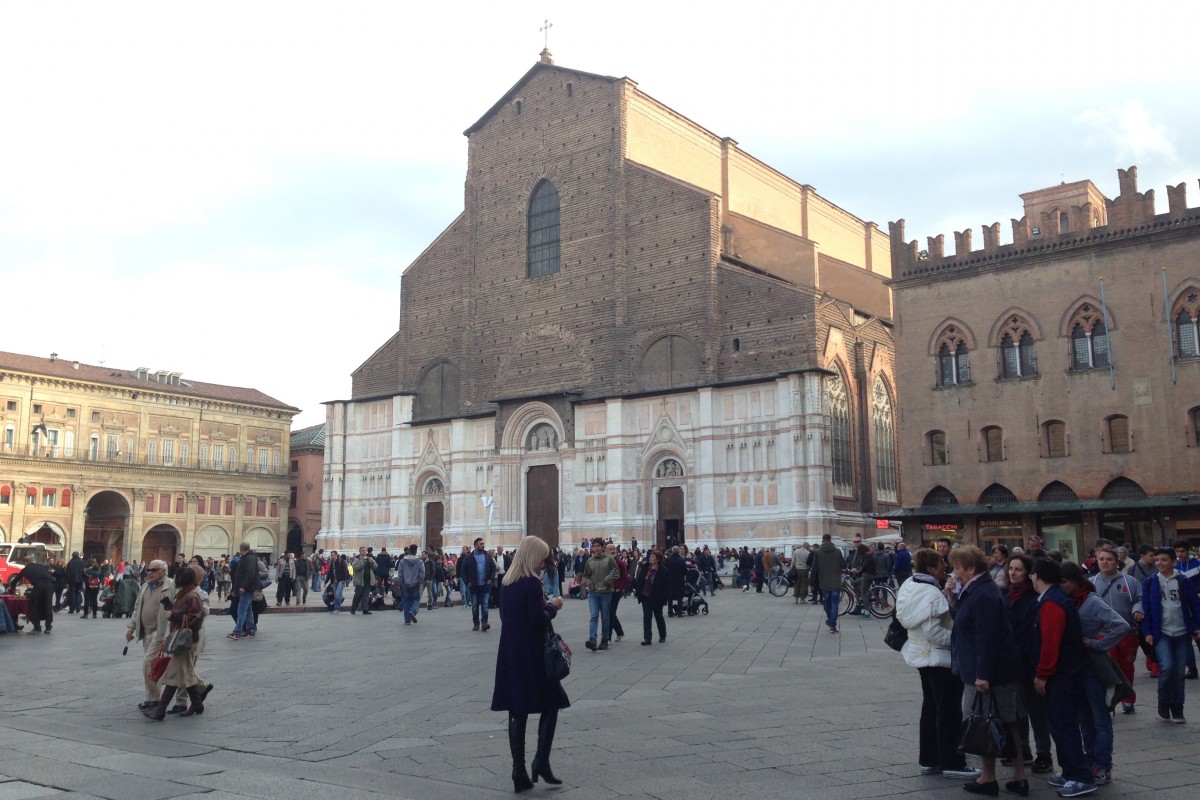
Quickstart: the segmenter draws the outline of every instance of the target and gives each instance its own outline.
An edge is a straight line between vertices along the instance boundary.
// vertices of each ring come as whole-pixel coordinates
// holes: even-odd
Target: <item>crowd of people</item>
[[[350,612],[370,615],[391,594],[407,625],[417,624],[419,611],[458,605],[471,610],[473,632],[490,631],[489,610],[498,608],[503,624],[492,709],[508,712],[514,788],[521,792],[540,779],[557,784],[548,762],[558,711],[570,705],[561,686],[526,661],[539,658],[551,621],[569,597],[587,602],[589,621],[586,649],[601,653],[626,635],[618,613],[624,598],[632,597],[642,608],[642,646],[667,640],[667,618],[688,616],[686,597],[721,588],[720,571],[729,563],[744,593],[786,570],[795,602],[823,603],[829,633],[837,633],[839,596],[849,575],[863,597],[871,583],[884,580],[897,587],[896,619],[908,634],[901,655],[919,673],[922,696],[917,757],[922,774],[960,778],[967,793],[999,796],[998,761],[1013,771],[1004,789],[1023,797],[1031,791],[1025,770],[1047,775],[1062,797],[1083,796],[1112,780],[1114,740],[1113,708],[1135,714],[1134,672],[1139,651],[1157,684],[1157,717],[1167,723],[1184,724],[1185,680],[1198,677],[1192,640],[1200,641],[1200,562],[1182,541],[1174,548],[1130,548],[1101,539],[1088,558],[1077,564],[1032,535],[1024,549],[995,544],[988,552],[944,538],[911,554],[902,542],[888,550],[858,542],[839,548],[827,534],[819,546],[800,545],[785,559],[770,547],[754,550],[623,547],[598,538],[570,553],[528,536],[515,551],[489,550],[482,537],[456,555],[408,546],[399,557],[364,546],[356,553],[285,554],[272,565],[243,542],[233,556],[122,564],[81,558],[27,563],[18,580],[30,584],[28,620],[36,632],[51,633],[55,611],[97,617],[102,592],[107,616],[127,616],[126,640],[142,643],[145,694],[138,707],[150,719],[201,714],[212,685],[197,673],[197,660],[205,646],[205,621],[227,601],[234,641],[255,637],[273,583],[276,606],[304,605],[309,591],[320,592],[328,611],[339,613],[351,588]],[[986,711],[1008,729],[1005,754],[982,755],[980,769],[969,766],[960,748],[963,718]],[[540,714],[537,752],[530,772],[524,766],[525,725],[529,713]],[[523,685],[500,680],[501,675],[528,675]]]
[[[1031,789],[1024,768],[1046,775],[1061,797],[1089,795],[1112,780],[1114,737],[1112,712],[1119,703],[1126,715],[1137,711],[1133,681],[1137,652],[1145,651],[1151,674],[1157,677],[1157,716],[1166,723],[1184,724],[1184,681],[1195,676],[1193,639],[1200,641],[1200,562],[1190,557],[1186,542],[1174,548],[1140,547],[1136,563],[1128,557],[1129,549],[1102,539],[1082,565],[1069,561],[1060,553],[1045,550],[1042,538],[1031,536],[1024,551],[995,544],[989,555],[973,545],[954,547],[948,538],[913,554],[913,574],[899,587],[895,617],[908,633],[901,652],[907,664],[919,672],[922,694],[918,759],[922,774],[967,779],[962,788],[973,794],[999,796],[995,753],[981,758],[981,769],[968,767],[959,748],[963,720],[974,712],[999,717],[1009,736],[1003,764],[1013,768],[1005,790],[1026,797]],[[1051,743],[1058,753],[1059,771],[1054,773]]]

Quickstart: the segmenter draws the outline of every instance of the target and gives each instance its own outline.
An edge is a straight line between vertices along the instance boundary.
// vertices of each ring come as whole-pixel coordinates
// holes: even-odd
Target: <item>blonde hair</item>
[[[548,544],[537,536],[526,536],[520,543],[514,554],[511,564],[502,581],[503,585],[510,585],[520,578],[527,577],[540,578],[540,572],[550,551]]]

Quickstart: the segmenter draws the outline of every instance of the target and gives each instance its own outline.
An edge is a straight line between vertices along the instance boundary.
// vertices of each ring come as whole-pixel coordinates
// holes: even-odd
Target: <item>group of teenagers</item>
[[[1112,781],[1114,734],[1112,713],[1119,702],[1126,714],[1136,711],[1132,685],[1138,649],[1147,653],[1158,679],[1157,715],[1165,723],[1184,724],[1184,678],[1193,640],[1200,641],[1200,585],[1189,559],[1177,560],[1175,548],[1144,548],[1137,564],[1122,572],[1119,553],[1105,541],[1083,565],[1050,556],[1036,539],[1024,553],[994,546],[990,558],[977,546],[952,547],[948,539],[912,554],[913,572],[897,592],[896,619],[908,633],[901,652],[907,664],[919,672],[923,696],[918,759],[922,774],[967,779],[962,788],[969,793],[996,797],[1000,792],[995,757],[981,757],[980,769],[968,766],[959,748],[964,719],[974,712],[1000,719],[1007,730],[1004,764],[1012,766],[1012,779],[1003,784],[1007,792],[1026,797],[1030,790],[1025,767],[1045,776],[1061,797],[1083,796]],[[1051,742],[1057,751],[1059,771],[1054,771]]]

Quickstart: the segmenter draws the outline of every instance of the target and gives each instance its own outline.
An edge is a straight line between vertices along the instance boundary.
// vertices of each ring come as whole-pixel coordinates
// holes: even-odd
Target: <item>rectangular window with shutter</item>
[[[1002,461],[1004,457],[1003,454],[1003,434],[1001,428],[990,428],[985,432],[986,442],[986,461]]]
[[[1110,447],[1112,453],[1127,453],[1131,451],[1129,432],[1128,417],[1114,417],[1109,421]]]
[[[1049,423],[1046,428],[1046,435],[1047,455],[1052,458],[1059,457],[1065,457],[1067,454],[1066,439],[1066,428],[1064,423]]]

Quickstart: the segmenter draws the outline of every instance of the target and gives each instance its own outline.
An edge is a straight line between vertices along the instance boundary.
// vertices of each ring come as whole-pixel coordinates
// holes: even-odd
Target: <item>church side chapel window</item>
[[[872,414],[876,461],[876,481],[878,500],[895,503],[897,496],[896,461],[894,426],[894,418],[891,401],[882,379],[876,378],[873,390]]]
[[[560,268],[559,196],[555,186],[547,180],[542,180],[536,186],[530,201],[527,218],[527,277],[532,278],[541,277],[557,273]]]
[[[830,417],[832,466],[834,494],[841,496],[853,496],[853,470],[851,452],[851,434],[849,404],[844,381],[839,373],[826,379],[826,406]]]
[[[1193,358],[1200,357],[1200,292],[1193,288],[1189,288],[1185,295],[1177,302],[1174,316],[1175,328],[1175,339],[1178,357],[1183,358]]]
[[[545,451],[552,451],[557,450],[558,444],[557,433],[553,427],[545,422],[534,427],[530,432],[527,438],[526,448],[528,452]]]
[[[1101,313],[1089,304],[1083,304],[1076,313],[1071,331],[1072,347],[1072,369],[1078,371],[1107,368],[1110,364],[1108,332]]]

